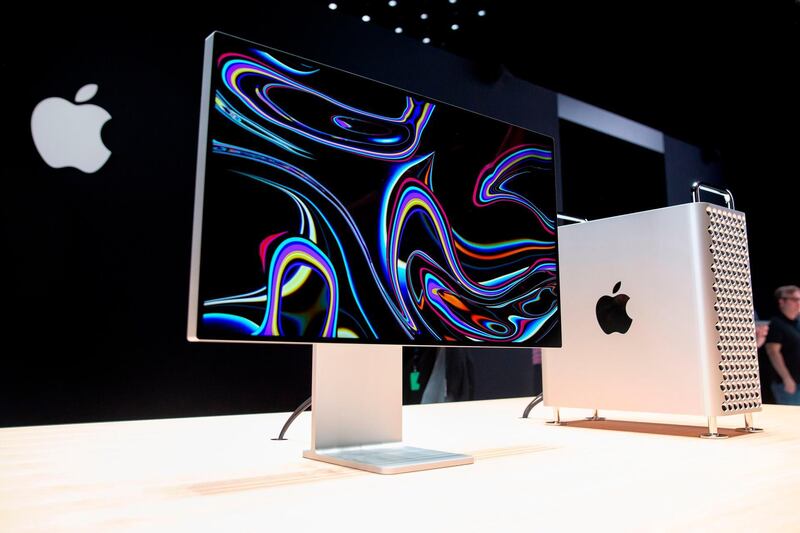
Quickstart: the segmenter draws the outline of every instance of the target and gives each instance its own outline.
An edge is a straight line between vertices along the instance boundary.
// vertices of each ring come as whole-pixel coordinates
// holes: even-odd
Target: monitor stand
[[[381,474],[392,474],[432,469],[474,463],[473,456],[412,447],[402,444],[402,345],[314,344],[312,370],[312,426],[311,449],[303,452],[303,457]]]

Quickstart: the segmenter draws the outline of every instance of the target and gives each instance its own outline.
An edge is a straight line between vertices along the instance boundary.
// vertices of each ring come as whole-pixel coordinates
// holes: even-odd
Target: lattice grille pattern
[[[720,355],[719,369],[722,377],[720,387],[723,392],[722,412],[731,413],[759,408],[761,404],[759,375],[748,249],[744,214],[708,206],[706,210],[708,217],[708,231],[711,237],[710,253],[712,258],[713,286],[716,297],[714,308],[717,315],[716,329],[718,333],[717,347]]]

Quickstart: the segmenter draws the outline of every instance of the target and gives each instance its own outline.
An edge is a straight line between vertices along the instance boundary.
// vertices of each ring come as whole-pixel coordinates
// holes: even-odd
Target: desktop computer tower
[[[563,349],[543,349],[544,404],[557,408],[568,407],[701,415],[709,417],[710,433],[716,434],[716,417],[743,413],[750,427],[750,413],[761,409],[760,386],[745,215],[735,210],[699,202],[559,227],[559,235]]]

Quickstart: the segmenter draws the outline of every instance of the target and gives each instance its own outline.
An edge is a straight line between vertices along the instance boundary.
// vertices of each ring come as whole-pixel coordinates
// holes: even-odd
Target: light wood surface
[[[301,458],[310,438],[310,413],[302,414],[288,432],[289,441],[272,441],[288,415],[275,414],[0,429],[0,532],[117,531],[305,531],[503,532],[512,531],[800,531],[800,407],[769,406],[754,415],[755,425],[766,429],[762,434],[738,434],[727,429],[742,426],[743,417],[720,418],[721,430],[733,438],[713,442],[693,436],[705,430],[702,418],[628,413],[601,412],[607,422],[578,422],[560,427],[544,425],[551,411],[538,405],[527,420],[520,418],[528,398],[404,407],[404,435],[407,444],[475,455],[476,464],[393,476],[371,474]],[[584,410],[565,409],[561,419],[574,420],[592,414]]]

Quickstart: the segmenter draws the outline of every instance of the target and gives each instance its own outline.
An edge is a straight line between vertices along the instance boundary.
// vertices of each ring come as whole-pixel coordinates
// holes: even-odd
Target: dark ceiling
[[[795,264],[787,251],[795,247],[800,183],[800,74],[800,0],[659,2],[619,3],[610,2],[459,0],[335,0],[336,9],[330,10],[331,0],[317,0],[318,8],[343,17],[370,16],[369,23],[395,33],[396,39],[430,39],[430,44],[474,61],[478,75],[491,82],[505,70],[520,78],[624,116],[700,147],[705,161],[719,163],[726,186],[734,192],[737,208],[747,213],[754,288],[758,305],[766,314],[774,287],[799,281]]]
[[[786,120],[791,125],[798,116],[795,100],[800,86],[795,78],[800,56],[798,25],[800,2],[789,0],[762,2],[643,2],[622,7],[617,3],[598,3],[471,0],[412,1],[408,0],[337,0],[334,12],[350,17],[370,16],[369,22],[393,32],[400,28],[397,39],[430,39],[430,44],[476,61],[483,76],[498,76],[502,68],[523,79],[607,109],[709,150],[738,149],[741,136],[770,129]],[[327,10],[331,0],[319,0],[319,6]]]

